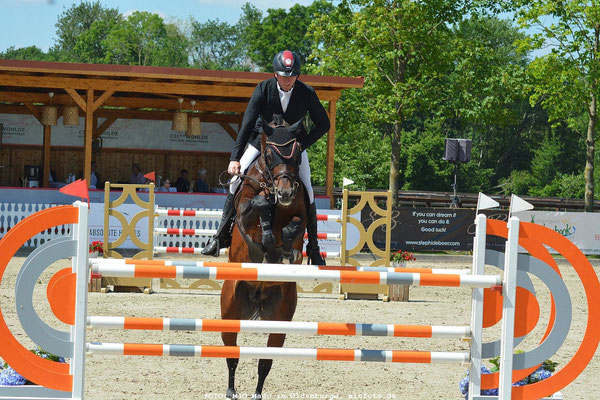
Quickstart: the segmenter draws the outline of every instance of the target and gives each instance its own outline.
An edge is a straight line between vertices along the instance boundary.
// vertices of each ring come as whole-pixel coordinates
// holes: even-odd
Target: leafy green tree
[[[165,24],[166,36],[162,38],[161,45],[155,50],[153,58],[153,65],[176,67],[185,68],[190,66],[189,53],[190,41],[177,24],[173,23]]]
[[[362,91],[361,114],[374,126],[385,127],[380,131],[391,143],[391,154],[389,178],[389,189],[396,192],[399,187],[402,134],[407,120],[420,110],[427,108],[438,93],[441,74],[450,69],[451,60],[448,56],[447,45],[452,37],[449,25],[460,20],[467,10],[464,2],[439,0],[420,2],[405,0],[343,0],[335,11],[316,19],[311,27],[313,40],[320,45],[313,47],[313,55],[322,62],[314,69],[323,74],[365,75],[365,85]]]
[[[599,94],[600,64],[599,56],[600,36],[600,8],[597,1],[569,0],[516,0],[507,2],[510,7],[515,7],[519,22],[522,27],[539,30],[533,37],[522,42],[524,47],[535,49],[551,47],[550,54],[536,59],[528,66],[535,81],[534,92],[530,99],[532,103],[539,102],[548,113],[551,121],[555,123],[564,123],[570,128],[583,136],[586,144],[586,162],[584,171],[586,211],[593,212],[594,189],[595,150],[597,115],[597,101]],[[587,124],[581,124],[580,114],[587,113]]]
[[[262,71],[272,71],[272,61],[275,54],[285,49],[292,50],[304,61],[308,59],[312,46],[317,43],[314,36],[307,35],[311,22],[320,16],[333,11],[333,6],[330,2],[323,0],[317,0],[308,6],[296,4],[288,10],[282,9],[268,9],[267,14],[263,18],[261,13],[254,7],[247,5],[242,9],[243,13],[241,18],[243,37],[246,44],[249,57]]]
[[[57,41],[52,50],[58,54],[61,61],[97,63],[104,61],[106,50],[103,44],[105,39],[114,26],[118,25],[123,20],[117,8],[106,8],[98,1],[82,1],[78,4],[74,4],[60,15],[56,24],[56,31]]]
[[[191,21],[191,55],[194,65],[199,68],[206,69],[249,69],[245,54],[242,47],[240,37],[240,32],[237,25],[231,25],[226,22],[222,22],[218,20],[209,20],[203,24],[197,21]]]
[[[53,61],[53,54],[49,53],[44,53],[41,49],[36,46],[30,46],[22,48],[16,48],[12,46],[5,51],[0,53],[0,59],[30,60],[35,61]]]
[[[151,65],[159,65],[163,64],[158,56],[162,49],[165,45],[167,36],[167,28],[162,18],[156,14],[136,11],[130,15],[118,26],[111,30],[104,41],[107,49],[107,53],[105,58],[106,62],[118,64]]]

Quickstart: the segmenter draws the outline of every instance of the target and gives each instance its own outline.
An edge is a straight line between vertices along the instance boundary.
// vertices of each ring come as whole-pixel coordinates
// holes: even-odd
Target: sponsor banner
[[[392,218],[391,248],[414,251],[451,250],[469,251],[473,249],[475,210],[469,209],[414,208],[393,209]],[[383,227],[379,227],[373,232],[374,242],[378,248],[385,248],[385,231]],[[377,214],[366,208],[363,212],[362,222],[366,230],[374,220],[380,218]],[[487,240],[488,248],[503,249],[505,240],[489,236]],[[489,218],[507,220],[507,211],[484,211]]]
[[[103,148],[152,149],[186,151],[225,152],[229,153],[233,147],[234,141],[220,124],[204,122],[201,123],[202,134],[197,136],[187,136],[183,133],[176,132],[171,130],[171,121],[161,121],[118,119],[101,135]],[[2,139],[3,144],[28,145],[42,145],[43,139],[43,128],[36,118],[30,115],[0,114],[0,122],[3,126]],[[63,126],[60,120],[57,126],[52,127],[51,146],[65,146],[82,147],[84,143],[84,118],[80,118],[80,126]],[[237,124],[230,124],[233,129],[237,131]],[[105,119],[99,118],[97,123],[102,124]]]
[[[545,226],[557,232],[567,238],[579,248],[584,254],[593,255],[600,254],[600,214],[596,213],[572,212],[563,212],[533,211],[529,210],[513,214],[522,221],[534,223]],[[556,253],[553,249],[549,248],[550,252]]]
[[[104,203],[91,203],[88,219],[89,237],[90,243],[93,241],[104,241]],[[140,218],[134,229],[135,236],[143,243],[148,243],[148,217]],[[129,224],[132,218],[140,212],[144,211],[144,209],[135,204],[123,204],[115,208],[115,209],[124,215]],[[119,238],[122,232],[122,226],[120,221],[114,216],[109,216],[109,242],[114,242]],[[134,249],[139,248],[129,238],[116,249]]]

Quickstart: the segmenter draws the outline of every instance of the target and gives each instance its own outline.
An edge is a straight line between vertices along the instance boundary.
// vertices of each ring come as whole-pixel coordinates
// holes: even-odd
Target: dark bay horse
[[[261,155],[254,165],[250,167],[235,200],[237,213],[232,234],[232,241],[229,253],[229,261],[234,262],[280,263],[284,260],[301,264],[303,240],[306,224],[306,207],[304,189],[298,177],[301,150],[295,138],[295,132],[299,124],[291,126],[286,125],[274,127],[274,133],[267,139],[263,132],[261,144]],[[294,314],[297,302],[296,282],[255,282],[230,280],[224,282],[221,294],[221,318],[226,319],[254,319],[290,321]],[[272,366],[272,359],[260,359],[258,365],[258,382],[253,399],[261,399],[264,382]],[[227,363],[229,375],[226,398],[236,398],[235,373],[239,360],[228,358]],[[269,334],[267,347],[282,347],[285,340],[285,334]],[[223,343],[227,346],[237,346],[237,333],[222,333]]]

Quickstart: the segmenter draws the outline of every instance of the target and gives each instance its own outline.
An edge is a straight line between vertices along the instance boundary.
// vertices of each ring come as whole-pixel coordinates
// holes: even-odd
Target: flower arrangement
[[[23,385],[32,385],[36,384],[28,380],[22,376],[6,363],[0,365],[0,385],[14,386]],[[46,351],[38,347],[34,350],[30,350],[35,354],[43,358],[53,361],[62,363],[66,362],[64,358],[57,356]]]
[[[89,253],[98,252],[98,254],[103,254],[103,242],[101,241],[92,241],[89,246]]]
[[[522,386],[538,382],[550,377],[555,370],[555,368],[558,364],[550,360],[546,360],[543,364],[538,367],[534,372],[519,381],[512,384],[513,387]],[[499,372],[500,360],[498,356],[489,361],[494,365],[491,370],[486,367],[487,366],[481,365],[481,375]],[[459,383],[459,390],[465,395],[465,399],[468,399],[469,383],[469,370]],[[486,389],[481,391],[481,395],[493,395],[497,396],[499,391],[497,387],[493,389]]]
[[[394,262],[406,262],[415,261],[416,259],[413,254],[413,253],[406,251],[402,250],[398,250],[398,251],[392,253],[391,257],[391,261]]]

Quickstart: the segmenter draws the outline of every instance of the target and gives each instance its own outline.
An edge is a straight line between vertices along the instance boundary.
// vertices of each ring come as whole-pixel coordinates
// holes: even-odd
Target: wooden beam
[[[168,109],[179,109],[179,103],[166,99],[161,99],[141,97],[111,97],[102,105],[112,107],[145,108]],[[248,101],[236,101],[230,100],[212,101],[197,100],[194,110],[205,111],[244,112]],[[32,103],[48,103],[47,95],[39,93],[17,92],[7,92],[0,91],[0,101],[19,103],[29,102]],[[60,95],[56,94],[52,103],[57,104],[69,104],[72,98],[68,95]],[[192,109],[191,105],[184,101],[183,106],[183,110]]]
[[[25,107],[29,110],[34,117],[41,123],[41,110],[36,107],[31,103],[30,103],[26,102],[28,103],[23,103]]]
[[[230,123],[219,123],[232,138],[234,141],[237,139],[237,135],[238,133],[228,124]]]
[[[96,111],[99,107],[105,103],[107,99],[111,97],[115,92],[115,90],[106,90],[98,99],[94,101],[93,106],[93,111]]]
[[[95,131],[93,136],[93,140],[94,140],[101,136],[117,119],[118,118],[107,118]]]
[[[88,89],[87,91],[85,107],[86,114],[85,119],[84,144],[84,165],[83,169],[84,173],[84,178],[87,180],[88,188],[90,184],[91,167],[92,157],[92,145],[94,114],[94,89]]]
[[[184,95],[195,95],[199,96],[208,95],[226,97],[237,97],[250,98],[254,90],[254,86],[214,85],[159,82],[133,82],[116,80],[98,79],[86,79],[54,77],[50,78],[34,76],[10,75],[4,75],[0,74],[0,86],[19,87],[54,88],[69,88],[74,91],[74,89],[113,90],[123,92],[146,93],[155,93],[160,94],[164,93]]]
[[[172,110],[179,109],[179,104],[168,99],[141,97],[118,97],[112,96],[106,100],[103,106],[108,107],[149,108]],[[238,101],[232,99],[212,100],[196,100],[196,105],[194,109],[199,111],[244,112],[246,108],[249,98],[245,98]],[[48,98],[47,94],[40,93],[20,92],[0,91],[0,101],[18,103],[48,103]],[[68,105],[72,100],[68,94],[56,94],[53,99],[53,104],[60,105]],[[194,100],[188,97],[181,107],[185,110],[192,108],[188,100]]]
[[[70,96],[79,106],[82,110],[86,111],[86,102],[74,89],[70,88],[65,88],[65,89]]]
[[[94,113],[99,118],[133,119],[156,120],[172,120],[173,112],[167,111],[155,111],[133,110],[107,109],[101,108]],[[241,114],[196,113],[204,122],[227,123],[239,124],[241,120]],[[13,114],[28,114],[31,112],[23,106],[15,105],[0,104],[0,113]],[[41,109],[42,106],[33,106],[37,109]]]
[[[43,139],[42,162],[42,187],[46,188],[49,187],[50,164],[51,152],[51,131],[52,127],[48,125],[43,125]]]
[[[326,195],[330,197],[330,207],[334,208],[333,188],[334,168],[335,144],[336,116],[336,101],[330,101],[328,105],[328,112],[330,120],[330,128],[327,134],[326,163],[326,174],[325,187]]]

